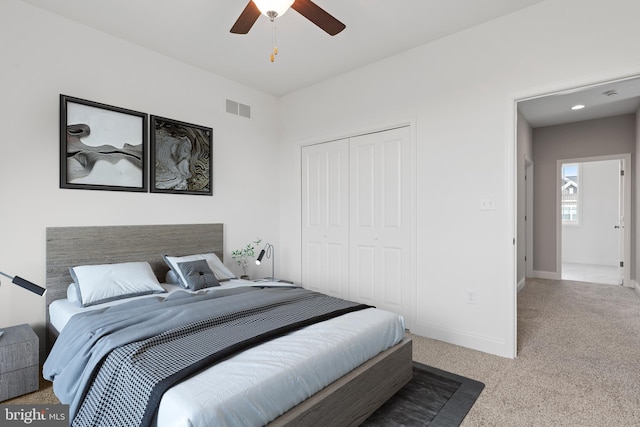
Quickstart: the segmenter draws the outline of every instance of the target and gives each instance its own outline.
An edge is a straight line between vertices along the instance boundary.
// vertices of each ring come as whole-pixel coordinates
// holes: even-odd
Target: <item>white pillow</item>
[[[197,254],[179,257],[175,257],[163,255],[164,260],[171,269],[178,277],[180,285],[185,288],[188,288],[188,284],[179,267],[178,263],[200,260],[205,260],[217,279],[220,281],[237,278],[222,262],[214,253],[208,253],[206,254]]]
[[[177,274],[171,269],[169,269],[166,274],[165,277],[165,283],[170,284],[176,285],[180,285],[180,280]]]
[[[78,266],[70,268],[71,275],[79,290],[80,304],[85,307],[114,300],[136,296],[166,292],[159,283],[148,262],[130,262],[124,263],[97,265],[90,265]]]
[[[70,284],[69,285],[67,289],[67,298],[69,302],[80,305],[80,303],[78,288],[75,282]]]

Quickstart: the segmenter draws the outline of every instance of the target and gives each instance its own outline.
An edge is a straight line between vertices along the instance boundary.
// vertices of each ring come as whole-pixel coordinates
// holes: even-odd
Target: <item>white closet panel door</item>
[[[412,280],[411,269],[411,173],[410,128],[400,128],[356,137],[350,139],[350,187],[351,199],[350,242],[351,246],[350,267],[350,295],[352,300],[374,305],[380,308],[399,313],[410,319]]]
[[[349,159],[348,140],[340,140],[302,148],[302,283],[305,288],[343,298],[349,298],[348,273],[349,212],[348,175]]]

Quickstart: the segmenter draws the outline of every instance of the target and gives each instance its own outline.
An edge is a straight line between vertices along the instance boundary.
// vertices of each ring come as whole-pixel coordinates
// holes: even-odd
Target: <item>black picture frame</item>
[[[150,189],[151,193],[163,193],[213,196],[213,166],[212,159],[213,137],[213,128],[202,126],[162,117],[151,115],[150,120],[151,182]]]
[[[144,113],[60,94],[60,188],[73,189],[148,192],[147,146],[148,130],[148,115]]]

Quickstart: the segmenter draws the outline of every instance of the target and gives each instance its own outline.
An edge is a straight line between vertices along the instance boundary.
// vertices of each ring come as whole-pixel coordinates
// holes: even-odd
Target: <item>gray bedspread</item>
[[[368,306],[297,288],[263,289],[249,288],[217,289],[198,294],[178,292],[166,297],[153,297],[76,315],[72,318],[58,338],[43,368],[43,377],[54,382],[54,390],[61,402],[70,404],[70,416],[74,426],[123,425],[150,425],[164,391],[184,378],[238,351],[298,328]]]

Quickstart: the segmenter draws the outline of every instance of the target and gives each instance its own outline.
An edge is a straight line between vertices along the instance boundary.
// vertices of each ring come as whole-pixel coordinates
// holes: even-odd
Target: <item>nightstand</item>
[[[37,336],[28,324],[2,328],[3,333],[0,337],[0,401],[2,401],[37,390],[39,386],[39,341]]]

